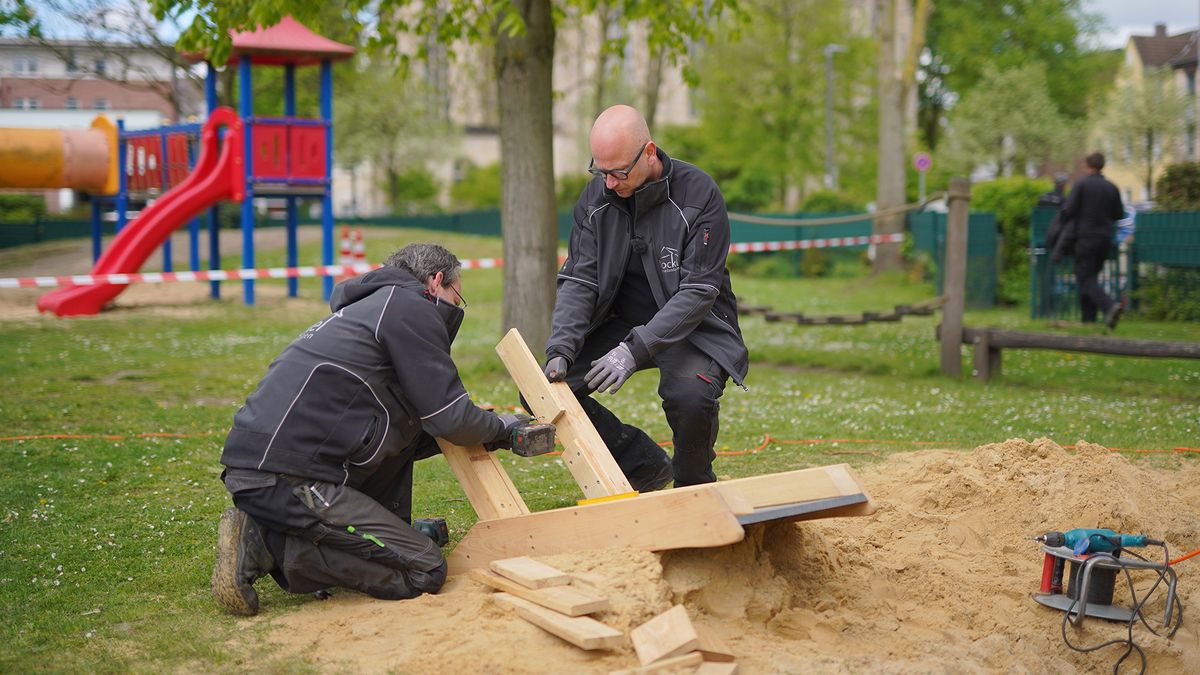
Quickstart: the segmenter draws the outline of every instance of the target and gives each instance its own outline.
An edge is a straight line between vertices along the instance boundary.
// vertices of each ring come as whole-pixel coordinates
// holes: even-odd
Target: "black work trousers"
[[[643,369],[655,368],[659,370],[658,392],[667,421],[672,431],[674,455],[673,460],[640,429],[623,423],[597,400],[600,395],[592,393],[584,379],[593,361],[600,358],[627,337],[633,325],[615,316],[589,335],[565,378],[590,419],[635,490],[643,491],[660,487],[669,462],[675,487],[714,482],[716,478],[712,466],[715,455],[714,448],[719,428],[719,399],[723,394],[728,376],[716,362],[687,341],[680,342],[655,356]]]
[[[1081,321],[1085,323],[1095,322],[1106,315],[1115,301],[1106,294],[1099,282],[1098,277],[1109,256],[1112,244],[1108,238],[1089,237],[1078,239],[1075,244],[1074,255],[1076,279],[1080,297]]]
[[[276,563],[270,574],[285,591],[304,593],[335,587],[351,588],[381,599],[404,599],[438,591],[446,580],[447,564],[434,541],[410,526],[412,470],[415,459],[436,454],[437,446],[427,437],[422,447],[385,460],[361,490],[340,484],[244,469],[227,469],[223,478],[236,506],[262,526],[265,542]]]

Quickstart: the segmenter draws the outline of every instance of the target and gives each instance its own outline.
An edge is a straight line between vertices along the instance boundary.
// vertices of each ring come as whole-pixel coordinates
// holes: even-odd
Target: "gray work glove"
[[[624,343],[620,343],[603,357],[592,362],[592,367],[584,377],[591,388],[599,392],[609,391],[614,395],[636,369],[635,360],[630,350]]]
[[[565,357],[559,356],[555,356],[548,360],[544,369],[545,374],[549,382],[559,382],[564,380],[569,367],[569,363]]]
[[[490,452],[499,449],[511,449],[513,441],[513,433],[515,429],[529,422],[531,418],[527,414],[516,412],[514,413],[505,413],[497,414],[497,416],[504,425],[504,430],[502,436],[496,440],[484,444],[486,450]]]

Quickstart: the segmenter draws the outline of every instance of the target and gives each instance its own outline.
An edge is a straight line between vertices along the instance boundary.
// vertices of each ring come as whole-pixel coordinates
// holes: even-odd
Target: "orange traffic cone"
[[[338,264],[343,266],[353,264],[351,236],[349,225],[343,225],[340,249],[339,260]],[[344,270],[336,277],[335,282],[340,283],[348,279],[353,275],[348,273]]]

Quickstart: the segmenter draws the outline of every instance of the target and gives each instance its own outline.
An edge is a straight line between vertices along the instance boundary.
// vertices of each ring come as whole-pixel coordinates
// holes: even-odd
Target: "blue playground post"
[[[199,240],[200,220],[198,217],[192,219],[189,223],[189,268],[192,272],[200,270]],[[195,167],[195,151],[192,143],[188,143],[187,148],[187,159],[189,170]]]
[[[118,118],[117,122],[118,136],[118,167],[119,187],[115,205],[116,209],[116,218],[115,231],[119,233],[124,227],[127,221],[126,213],[128,206],[128,178],[127,174],[128,156],[125,140],[125,127],[123,118]]]
[[[321,117],[326,126],[326,148],[325,183],[322,204],[322,260],[324,265],[333,265],[333,248],[334,226],[332,194],[333,135],[332,126],[332,75],[331,60],[323,59],[320,65],[320,109]],[[323,299],[328,301],[332,293],[334,278],[326,275],[323,279]]]
[[[102,230],[100,198],[98,195],[93,195],[91,202],[91,217],[92,239],[92,255],[93,265],[98,260],[101,254],[102,242]]]
[[[288,195],[286,199],[287,256],[286,265],[290,267],[296,267],[298,263],[297,228],[298,224],[296,197]],[[284,96],[284,116],[291,122],[296,115],[295,104],[295,65],[290,63],[285,65]],[[296,297],[298,293],[298,278],[289,276],[287,283],[288,297]],[[286,153],[290,161],[291,155],[294,150],[291,146],[289,133],[289,139]]]
[[[244,145],[244,179],[246,184],[245,195],[241,209],[241,223],[243,247],[242,256],[242,268],[253,269],[255,264],[254,245],[254,184],[252,179],[253,151],[252,143],[253,127],[251,120],[253,115],[251,61],[249,55],[242,55],[239,61],[239,82],[240,88],[239,103],[240,115],[245,122]],[[243,279],[244,303],[249,306],[254,306],[255,279]]]
[[[207,227],[209,235],[209,270],[216,270],[220,268],[219,206],[215,205],[207,211]],[[206,100],[206,112],[210,115],[218,107],[217,88],[217,73],[211,62],[206,62],[205,96]],[[220,298],[220,281],[210,281],[210,297],[215,300]]]

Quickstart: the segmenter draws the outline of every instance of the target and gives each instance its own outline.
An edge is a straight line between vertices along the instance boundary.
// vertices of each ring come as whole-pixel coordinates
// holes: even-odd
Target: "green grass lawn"
[[[327,311],[310,279],[297,300],[262,298],[256,309],[240,305],[240,284],[226,284],[228,300],[199,304],[185,317],[147,310],[111,312],[94,318],[9,321],[0,330],[1,435],[45,437],[0,441],[6,479],[0,486],[0,601],[5,611],[0,671],[235,670],[256,641],[217,609],[207,591],[218,515],[230,502],[218,480],[220,447],[233,414],[284,345]],[[1013,437],[1048,436],[1065,445],[1081,438],[1113,447],[1156,450],[1200,445],[1200,362],[1006,350],[1003,376],[989,385],[941,376],[934,333],[937,317],[908,317],[901,322],[845,327],[802,327],[744,316],[741,323],[753,357],[747,392],[730,385],[724,398],[719,450],[735,452],[758,447],[766,435],[778,441],[821,440],[820,444],[769,443],[758,453],[720,457],[716,471],[725,478],[840,462],[862,466],[890,453],[934,445],[961,449]],[[820,279],[734,279],[743,302],[818,313],[880,310],[933,297],[932,287],[897,276]],[[500,335],[501,271],[464,271],[464,291],[471,304],[454,352],[464,379],[477,402],[511,407],[517,395],[492,349]],[[475,519],[445,462],[438,457],[418,465],[415,514],[444,515],[459,538]],[[522,459],[505,454],[504,461],[532,509],[570,505],[580,494],[555,458]],[[602,397],[624,420],[643,426],[655,439],[669,440],[651,373],[641,373],[614,397]],[[403,242],[439,239],[465,258],[500,255],[498,239],[397,230],[368,240],[369,259],[377,261]],[[1197,325],[1149,323],[1130,316],[1120,326],[1120,336],[1182,340],[1200,337]],[[966,324],[1046,329],[1019,308],[967,312]],[[266,614],[284,612],[308,599],[287,596],[267,582],[260,585]],[[1138,455],[1161,465],[1193,460],[1190,455]],[[282,264],[282,252],[263,251],[258,266]],[[301,258],[316,260],[315,247],[304,248]]]

